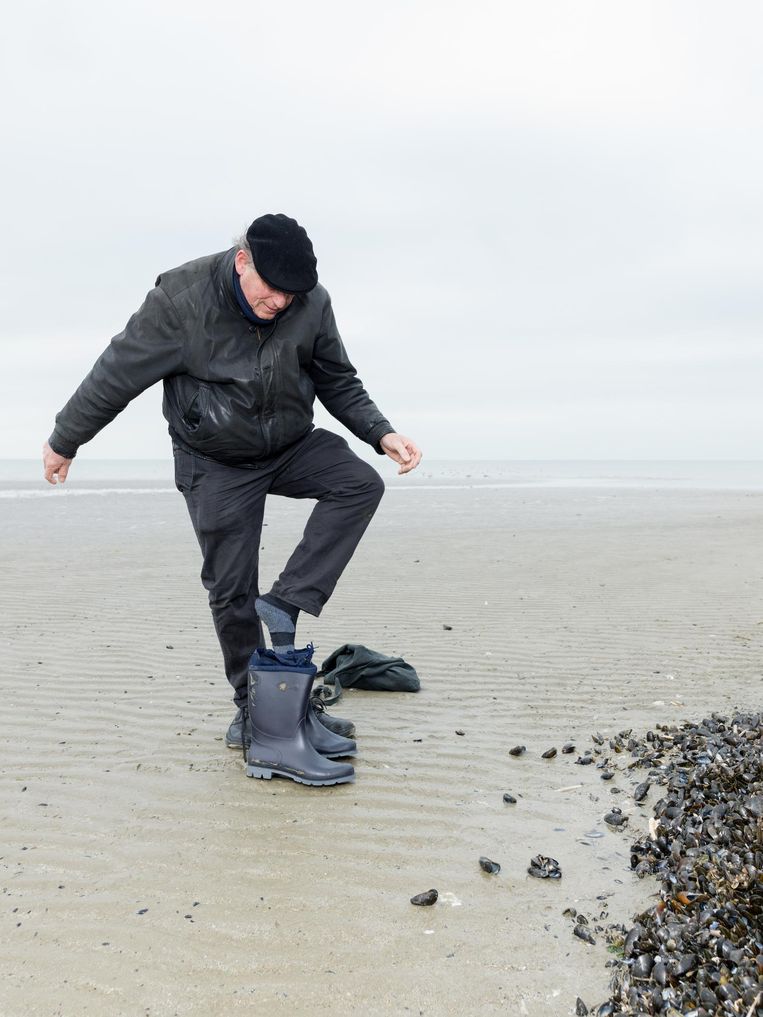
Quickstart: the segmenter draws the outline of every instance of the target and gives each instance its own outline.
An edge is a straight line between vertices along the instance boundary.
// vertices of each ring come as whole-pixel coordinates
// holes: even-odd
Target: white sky
[[[33,2],[6,11],[0,45],[2,234],[0,457],[36,457],[61,406],[164,268],[230,246],[232,236],[263,211],[285,211],[305,224],[316,248],[320,278],[330,291],[346,346],[370,393],[397,428],[418,440],[429,458],[761,458],[763,355],[763,131],[763,7],[753,2],[570,0],[566,2],[291,2]],[[169,445],[158,386],[141,397],[79,454],[95,458],[168,456]]]

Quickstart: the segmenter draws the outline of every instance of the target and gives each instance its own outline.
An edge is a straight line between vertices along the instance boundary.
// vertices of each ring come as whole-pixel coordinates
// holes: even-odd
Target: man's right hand
[[[63,457],[52,450],[47,440],[43,446],[44,477],[49,483],[55,485],[57,481],[62,483],[65,482],[72,459]]]

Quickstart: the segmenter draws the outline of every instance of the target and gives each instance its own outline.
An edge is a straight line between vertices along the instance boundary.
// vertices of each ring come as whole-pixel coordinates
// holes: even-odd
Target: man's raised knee
[[[374,507],[378,506],[385,491],[385,484],[382,478],[373,467],[368,466],[368,471],[364,478],[364,488],[368,493],[368,500]]]

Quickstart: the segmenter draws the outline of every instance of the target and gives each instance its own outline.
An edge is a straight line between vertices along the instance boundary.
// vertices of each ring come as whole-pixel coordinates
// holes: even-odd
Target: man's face
[[[255,316],[266,320],[274,318],[276,314],[288,307],[293,299],[293,294],[287,294],[271,287],[260,277],[251,261],[243,250],[239,250],[236,255],[235,265],[242,291]]]

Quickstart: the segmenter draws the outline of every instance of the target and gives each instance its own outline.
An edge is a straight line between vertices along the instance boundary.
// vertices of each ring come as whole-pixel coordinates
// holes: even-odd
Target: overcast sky
[[[371,395],[397,428],[417,440],[429,458],[761,458],[763,357],[763,61],[763,8],[754,2],[572,0],[509,2],[245,2],[48,0],[14,5],[4,16],[0,58],[3,102],[0,457],[36,457],[57,412],[163,269],[224,248],[252,219],[266,211],[285,211],[308,228],[346,346]],[[158,385],[135,402],[79,454],[92,458],[170,456]]]

